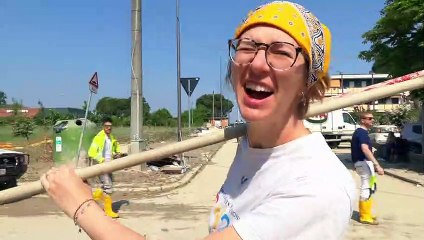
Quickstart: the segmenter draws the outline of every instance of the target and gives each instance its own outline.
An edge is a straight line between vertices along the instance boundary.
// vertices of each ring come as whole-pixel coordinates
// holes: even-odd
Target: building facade
[[[346,93],[353,93],[361,91],[362,89],[371,85],[383,82],[391,79],[391,76],[387,74],[340,74],[336,75],[332,75],[331,80],[330,87],[325,96],[330,97],[335,96]],[[350,112],[359,111],[372,111],[383,112],[390,111],[395,109],[401,105],[409,102],[408,97],[410,92],[405,92],[407,93],[402,93],[389,97],[371,102],[353,106],[344,109]]]

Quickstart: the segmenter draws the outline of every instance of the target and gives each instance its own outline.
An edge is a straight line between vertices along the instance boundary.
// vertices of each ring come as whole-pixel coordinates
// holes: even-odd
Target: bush
[[[12,131],[14,136],[18,136],[25,137],[29,142],[29,136],[33,134],[35,127],[36,126],[33,120],[29,118],[23,117],[18,117],[12,126]]]
[[[0,118],[0,126],[10,125],[15,121],[15,117],[13,116],[8,116],[10,117],[6,117]]]
[[[404,123],[409,122],[414,122],[418,121],[420,113],[419,109],[413,108],[412,108],[408,105],[400,105],[399,107],[391,111],[383,112],[370,111],[368,112],[372,113],[375,119],[375,125],[395,125],[399,127],[403,125]],[[359,123],[360,123],[360,114],[363,112],[353,112],[351,114],[355,120]]]

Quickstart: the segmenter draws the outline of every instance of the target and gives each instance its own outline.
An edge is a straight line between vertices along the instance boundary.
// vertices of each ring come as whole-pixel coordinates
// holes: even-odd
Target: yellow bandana
[[[236,30],[235,34],[235,38],[239,38],[242,33],[252,26],[263,24],[270,25],[280,29],[287,33],[297,41],[297,42],[308,55],[310,64],[308,85],[311,85],[318,80],[322,80],[328,75],[328,71],[330,60],[331,34],[328,28],[324,25],[309,11],[302,6],[301,5],[286,1],[275,1],[270,3],[260,6],[253,11],[249,12],[248,16]]]

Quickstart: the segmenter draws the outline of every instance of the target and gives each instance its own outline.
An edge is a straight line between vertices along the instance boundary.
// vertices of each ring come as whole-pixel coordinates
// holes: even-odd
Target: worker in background
[[[94,137],[88,152],[88,156],[97,164],[108,162],[113,160],[115,155],[120,155],[120,146],[118,142],[115,137],[111,134],[112,130],[112,122],[111,118],[106,118],[102,121],[103,125],[103,129]],[[113,218],[117,218],[120,216],[112,210],[112,202],[111,195],[113,191],[113,181],[111,172],[98,176],[101,183],[101,188],[96,188],[93,194],[93,199],[97,201],[104,201],[104,210],[107,215]]]
[[[360,217],[360,222],[364,224],[378,225],[378,222],[376,218],[372,213],[373,197],[376,191],[376,172],[380,175],[384,175],[384,170],[380,165],[374,156],[372,150],[371,142],[367,131],[373,126],[374,118],[372,114],[368,112],[363,112],[360,116],[361,128],[356,129],[352,137],[351,148],[351,155],[356,171],[360,177],[361,181],[360,190],[359,213]]]

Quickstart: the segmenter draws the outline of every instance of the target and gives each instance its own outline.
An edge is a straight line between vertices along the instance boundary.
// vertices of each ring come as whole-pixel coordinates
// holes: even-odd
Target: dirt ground
[[[114,182],[121,185],[134,184],[138,187],[147,187],[170,184],[179,180],[185,175],[183,174],[166,174],[160,171],[153,171],[144,164],[141,166],[136,166],[131,168],[118,171],[113,174]],[[40,176],[54,166],[53,155],[51,148],[43,145],[32,147],[28,147],[18,150],[30,154],[30,163],[27,172],[18,180],[18,184],[39,180]],[[213,145],[208,146],[187,152],[184,155],[187,165],[191,170],[212,157],[215,153],[224,143],[218,143]],[[150,148],[156,148],[171,142],[163,142],[150,144]],[[95,179],[90,179],[91,183],[95,184],[98,181]],[[127,144],[123,143],[124,147]]]
[[[149,240],[154,239],[201,239],[207,235],[210,210],[216,198],[216,194],[225,178],[238,144],[234,141],[229,141],[191,182],[185,186],[167,192],[151,194],[141,191],[118,191],[113,194],[114,207],[120,214],[118,221],[142,234],[146,234]],[[349,240],[365,239],[390,240],[424,239],[424,207],[423,203],[424,195],[423,188],[385,175],[379,177],[379,189],[375,199],[375,210],[381,225],[375,226],[365,225],[358,223],[358,206],[355,204],[350,227],[344,239]],[[0,229],[4,229],[2,236],[10,240],[31,239],[90,239],[86,234],[78,232],[71,219],[62,214],[46,195],[41,195],[33,198],[0,207]],[[334,149],[337,155],[343,162],[348,156],[351,149]],[[359,176],[348,166],[357,184],[359,183]]]
[[[165,185],[173,183],[181,179],[185,174],[166,174],[159,171],[153,171],[149,168],[145,166],[138,166],[118,171],[113,173],[114,184],[121,186],[144,187],[151,187],[161,185]],[[61,215],[62,212],[56,207],[46,195],[40,195],[35,198],[41,198],[40,201],[33,201],[33,199],[24,200],[13,204],[13,209],[8,209],[10,205],[2,206],[0,215],[8,215],[12,210],[14,216],[20,217],[42,215]],[[18,181],[18,185],[33,181],[39,180],[40,176],[54,166],[53,158],[51,152],[45,153],[45,146],[38,146],[34,147],[29,147],[19,150],[30,154],[31,160],[28,170]],[[224,143],[219,143],[208,146],[184,153],[187,166],[191,169],[195,168],[201,164],[211,159]],[[118,201],[114,203],[114,208],[119,209],[123,205],[127,205],[128,200],[118,200],[121,199],[138,199],[148,197],[153,197],[161,193],[137,191],[115,191],[112,196]],[[154,143],[149,146],[152,148],[157,148],[170,142],[163,142],[161,143]],[[93,187],[98,183],[97,179],[90,179],[89,182]],[[136,207],[132,203],[131,208]],[[50,210],[46,213],[46,209]]]

